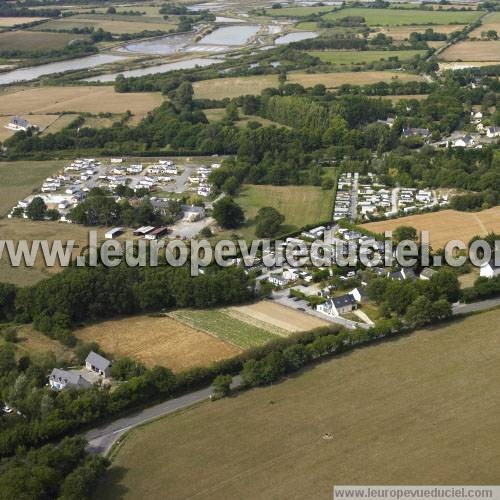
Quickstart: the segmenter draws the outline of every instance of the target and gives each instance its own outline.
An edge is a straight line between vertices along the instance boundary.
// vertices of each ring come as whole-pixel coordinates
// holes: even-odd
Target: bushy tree
[[[271,238],[278,235],[285,218],[279,211],[272,207],[261,207],[259,210],[255,219],[256,225],[255,234],[260,238]]]
[[[239,205],[230,197],[226,196],[214,204],[213,211],[213,216],[217,222],[222,228],[233,229],[240,227],[243,223],[245,218],[243,211]]]
[[[26,209],[26,214],[29,219],[34,220],[43,220],[47,212],[47,206],[44,201],[41,197],[35,197],[31,202]]]

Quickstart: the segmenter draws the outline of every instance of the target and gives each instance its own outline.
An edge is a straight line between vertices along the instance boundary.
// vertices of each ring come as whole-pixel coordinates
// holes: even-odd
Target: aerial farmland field
[[[377,32],[370,35],[372,37],[379,33],[383,33],[391,37],[395,40],[407,40],[412,32],[416,32],[420,33],[430,28],[436,33],[442,33],[449,34],[455,31],[459,31],[463,29],[463,25],[444,24],[442,25],[424,25],[392,26],[380,28]]]
[[[314,6],[310,7],[290,7],[278,9],[266,9],[266,15],[274,17],[296,17],[298,18],[308,16],[312,14],[317,14],[326,13],[335,10],[330,6]]]
[[[143,116],[149,111],[159,106],[163,101],[163,97],[159,92],[143,93],[116,93],[113,87],[81,86],[66,87],[43,87],[22,89],[13,93],[0,95],[0,114],[6,115],[23,114],[51,114],[64,112],[113,113],[123,113],[128,110],[135,115]]]
[[[494,40],[496,41],[464,41],[453,45],[440,54],[440,59],[447,61],[453,61],[496,62],[500,61],[500,41]]]
[[[241,192],[236,199],[237,203],[242,207],[246,215],[246,223],[236,231],[245,238],[250,239],[255,236],[255,223],[254,219],[259,209],[264,206],[272,206],[285,216],[285,220],[282,229],[284,233],[298,229],[308,224],[320,223],[328,220],[331,215],[333,201],[331,191],[314,186],[282,186],[260,185],[245,185]]]
[[[224,309],[215,309],[203,310],[195,309],[189,310],[183,309],[169,313],[172,318],[194,328],[216,336],[216,337],[237,347],[244,349],[257,346],[262,345],[278,337],[275,328],[270,324],[268,328],[262,323],[257,326],[252,322],[246,322],[236,318]]]
[[[311,330],[318,327],[331,325],[331,323],[311,315],[307,315],[272,301],[265,300],[248,305],[235,306],[228,309],[235,314],[235,316],[247,322],[257,321],[272,325],[283,332],[294,332]]]
[[[57,49],[63,49],[71,40],[83,40],[87,38],[85,36],[66,33],[39,32],[24,30],[0,33],[0,51],[10,50],[14,47],[20,51],[35,51]]]
[[[219,78],[221,79],[199,81],[194,83],[193,86],[196,98],[204,99],[222,99],[225,97],[233,98],[242,95],[259,94],[266,88],[278,86],[278,75],[259,75],[257,76],[239,77]]]
[[[287,74],[287,80],[292,83],[298,83],[307,88],[312,87],[317,84],[322,84],[329,88],[336,88],[343,84],[360,85],[366,85],[381,82],[385,82],[389,83],[394,80],[407,81],[423,81],[422,76],[414,74],[400,72],[386,71],[361,71],[357,72],[344,72],[322,73],[306,73],[300,72]],[[328,54],[328,52],[317,51],[320,58],[322,54]]]
[[[64,30],[68,31],[77,28],[93,28],[96,30],[101,29],[115,34],[134,33],[138,33],[148,30],[153,31],[157,30],[166,32],[175,27],[175,23],[166,22],[162,22],[160,17],[154,22],[144,22],[140,17],[137,21],[128,19],[128,16],[121,16],[124,20],[117,20],[104,17],[93,17],[89,15],[82,14],[81,16],[61,19],[51,20],[37,29]]]
[[[325,15],[323,18],[327,20],[333,20],[349,16],[360,16],[365,18],[367,24],[371,26],[384,26],[430,24],[467,24],[479,18],[480,13],[476,12],[456,11],[458,12],[430,11],[403,9],[386,9],[364,8],[346,8]]]
[[[323,61],[332,64],[352,64],[367,63],[382,60],[388,60],[392,58],[397,58],[402,61],[410,59],[418,55],[423,56],[426,52],[425,50],[377,51],[358,51],[336,50],[327,50],[323,51],[308,51],[309,54],[315,57],[319,57]]]
[[[77,338],[85,342],[97,342],[104,351],[118,357],[130,357],[143,363],[149,367],[156,365],[166,366],[176,372],[199,366],[205,366],[211,363],[237,355],[242,350],[231,343],[225,342],[212,335],[191,327],[186,324],[168,316],[147,316],[143,315],[130,318],[117,319],[103,322],[88,326],[76,332]]]
[[[489,232],[493,231],[498,233],[500,230],[500,208],[499,206],[479,212],[460,212],[453,210],[446,210],[427,214],[413,215],[401,218],[364,224],[363,227],[371,231],[382,233],[387,230],[393,230],[400,226],[411,226],[415,228],[419,231],[426,230],[430,232],[430,242],[432,247],[436,250],[443,247],[448,241],[455,239],[459,239],[467,244],[472,237],[478,235],[484,236]]]
[[[0,17],[0,28],[8,28],[18,26],[23,24],[27,24],[45,19],[46,18],[40,17]]]
[[[38,188],[46,177],[57,172],[65,164],[60,161],[25,161],[21,162],[2,162],[0,165],[0,216],[5,215],[8,210],[20,199],[30,194],[34,188]]]
[[[500,441],[495,431],[500,404],[495,392],[500,380],[500,313],[498,309],[380,344],[361,349],[320,364],[276,385],[249,391],[232,398],[203,403],[133,430],[115,452],[112,464],[95,497],[100,500],[119,496],[124,499],[198,498],[206,500],[226,498],[278,499],[331,498],[333,484],[490,484],[496,482],[500,460],[497,452]]]

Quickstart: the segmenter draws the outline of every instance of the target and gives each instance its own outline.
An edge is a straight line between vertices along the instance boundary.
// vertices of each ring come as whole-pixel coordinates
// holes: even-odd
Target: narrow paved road
[[[213,387],[212,386],[175,398],[145,409],[103,425],[87,432],[84,436],[88,443],[86,450],[90,453],[106,455],[109,451],[114,443],[127,431],[137,426],[172,413],[178,410],[186,408],[209,398],[213,391]],[[242,382],[240,376],[234,378],[233,383],[231,387],[234,389],[240,386]]]
[[[454,305],[452,310],[454,315],[458,315],[487,310],[492,308],[500,306],[500,296],[499,298],[495,298],[473,303],[465,304],[459,303],[461,304]]]

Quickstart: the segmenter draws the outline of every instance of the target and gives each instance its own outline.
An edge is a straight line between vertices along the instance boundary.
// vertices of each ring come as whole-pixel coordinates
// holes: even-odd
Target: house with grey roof
[[[415,280],[416,278],[415,272],[410,268],[401,268],[389,274],[389,278],[393,280],[402,281],[408,279]]]
[[[416,137],[418,136],[424,139],[430,138],[431,134],[430,130],[426,128],[415,128],[407,127],[402,129],[402,138]]]
[[[348,312],[350,312],[355,309],[357,309],[357,303],[354,297],[350,294],[346,294],[341,296],[330,299],[323,303],[317,306],[317,310],[322,313],[330,316],[337,317]]]
[[[112,362],[109,360],[98,354],[93,351],[91,351],[88,355],[85,362],[85,366],[87,370],[94,372],[101,376],[105,378],[109,377],[111,372]]]
[[[430,280],[435,273],[438,272],[430,268],[424,268],[421,272],[419,276],[420,279],[425,280]]]
[[[204,218],[206,214],[205,208],[201,206],[189,205],[182,205],[183,219],[187,221],[192,222],[200,220]]]
[[[18,131],[26,131],[31,128],[38,128],[32,124],[27,120],[23,118],[18,116],[14,116],[6,127],[7,128],[11,130]]]
[[[56,390],[71,389],[69,388],[80,389],[86,389],[91,387],[92,383],[84,377],[83,377],[81,373],[77,371],[71,371],[54,368],[51,373],[49,377],[49,384],[52,389]]]

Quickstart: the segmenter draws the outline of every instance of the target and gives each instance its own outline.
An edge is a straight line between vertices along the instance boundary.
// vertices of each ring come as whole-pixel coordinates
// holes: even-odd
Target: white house
[[[355,288],[348,293],[352,295],[357,303],[361,303],[365,302],[368,298],[365,288],[361,287],[357,287]]]
[[[492,278],[500,275],[500,265],[499,263],[495,263],[495,259],[491,259],[488,263],[482,265],[480,269],[480,275],[481,277]]]
[[[351,311],[357,308],[357,303],[355,299],[352,294],[348,294],[342,296],[333,298],[328,300],[324,303],[317,306],[317,310],[322,313],[330,316],[337,317],[341,315]]]
[[[475,143],[474,138],[470,135],[464,135],[464,136],[457,138],[453,143],[453,147],[472,147]]]
[[[88,355],[85,362],[85,366],[87,370],[92,371],[106,378],[110,376],[111,368],[112,364],[111,361],[98,354],[93,351],[91,351]]]
[[[36,126],[30,123],[30,122],[23,118],[18,116],[14,116],[11,120],[11,121],[4,127],[10,130],[17,131],[26,131],[30,129],[31,128],[37,128]]]
[[[487,137],[492,138],[499,137],[500,135],[500,127],[492,126],[486,128],[486,133]]]
[[[483,113],[480,111],[476,111],[478,112],[471,111],[471,123],[476,124],[480,123],[483,117]]]
[[[84,389],[92,387],[92,383],[83,377],[82,374],[76,371],[70,371],[54,368],[51,373],[49,377],[49,383],[50,387],[54,390],[62,390],[67,388]]]

